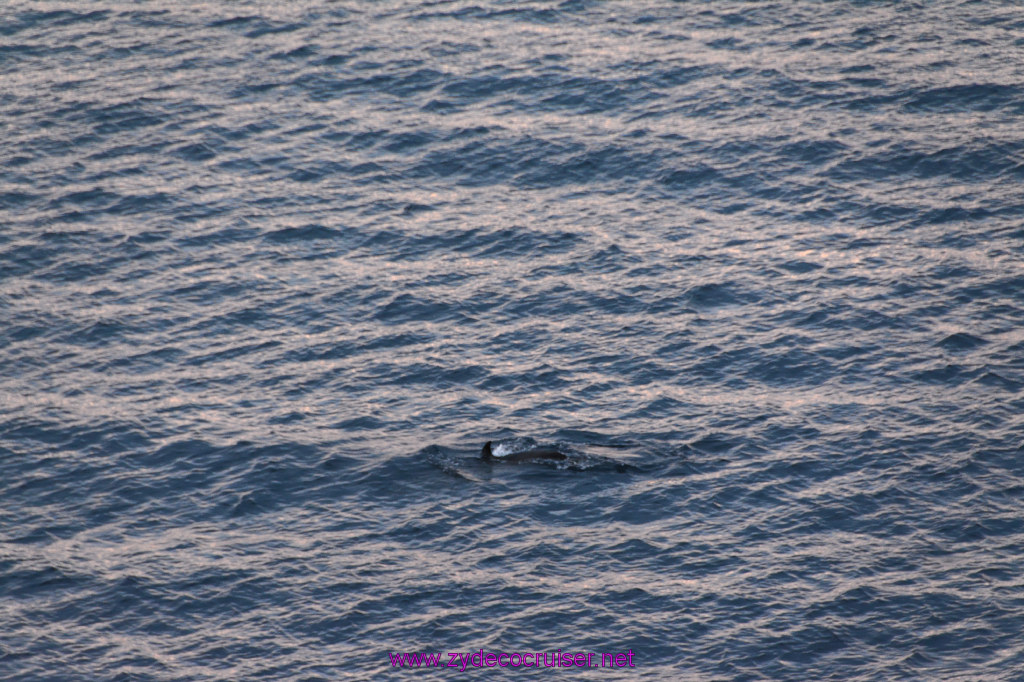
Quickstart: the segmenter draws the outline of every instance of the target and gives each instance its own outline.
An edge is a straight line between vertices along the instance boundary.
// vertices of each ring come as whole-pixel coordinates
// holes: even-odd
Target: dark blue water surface
[[[2,680],[326,680],[479,678],[709,680],[1024,680],[1024,20],[1019,3],[683,2],[392,0],[381,2],[14,2],[0,10],[0,672]],[[486,651],[634,652],[634,668],[394,671],[388,653]],[[551,445],[572,456],[564,462],[488,463],[478,457],[485,440],[504,452]]]

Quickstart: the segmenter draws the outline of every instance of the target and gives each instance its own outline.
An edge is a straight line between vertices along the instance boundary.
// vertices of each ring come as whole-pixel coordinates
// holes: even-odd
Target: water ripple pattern
[[[634,652],[635,667],[572,669],[573,680],[1022,680],[1024,672],[1024,19],[1013,2],[680,2],[459,0],[166,2],[13,0],[0,13],[0,679],[25,680],[326,680],[479,678],[484,670],[395,670],[389,652]],[[479,458],[484,441],[503,453],[540,446],[572,455],[516,464]],[[486,671],[506,679],[545,679],[568,670],[502,667]]]

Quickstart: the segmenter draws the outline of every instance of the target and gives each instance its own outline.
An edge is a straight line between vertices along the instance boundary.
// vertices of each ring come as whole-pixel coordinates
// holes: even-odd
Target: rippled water
[[[130,3],[13,2],[0,12],[0,659],[4,680],[474,679],[482,670],[392,671],[388,652],[634,651],[636,668],[572,670],[573,679],[1024,679],[1024,20],[1016,3],[458,1]],[[554,445],[570,460],[491,464],[478,457],[487,439],[505,452]],[[504,676],[544,678],[567,671],[519,668]]]

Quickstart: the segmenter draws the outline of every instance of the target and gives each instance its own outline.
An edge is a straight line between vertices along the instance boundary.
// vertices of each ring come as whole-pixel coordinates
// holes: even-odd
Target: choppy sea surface
[[[0,678],[8,680],[317,680],[501,678],[732,680],[1024,680],[1024,17],[1017,2],[503,2],[496,0],[345,2],[11,2],[0,8]],[[389,653],[483,652],[634,652],[634,668],[393,669]],[[490,439],[501,454],[543,445],[571,455],[566,461],[483,462],[479,450]]]

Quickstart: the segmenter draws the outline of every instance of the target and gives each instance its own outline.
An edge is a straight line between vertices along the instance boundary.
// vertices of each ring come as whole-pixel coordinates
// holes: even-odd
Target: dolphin
[[[548,447],[538,447],[500,457],[494,456],[492,450],[492,442],[488,441],[484,445],[481,452],[481,460],[488,462],[501,462],[516,463],[540,461],[563,461],[568,459],[567,455],[558,451],[557,449]]]

